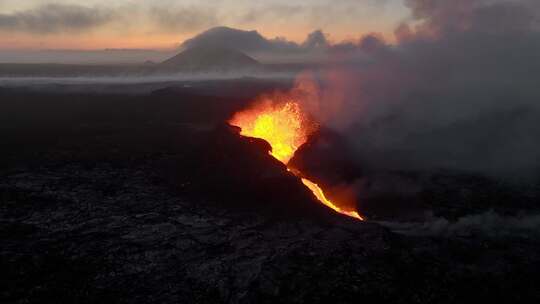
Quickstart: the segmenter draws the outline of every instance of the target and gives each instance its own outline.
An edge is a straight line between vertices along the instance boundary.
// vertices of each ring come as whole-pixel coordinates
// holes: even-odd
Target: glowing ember
[[[271,155],[286,165],[294,154],[297,149],[303,144],[307,142],[308,136],[316,129],[309,122],[298,103],[294,101],[287,101],[276,104],[271,100],[266,100],[252,109],[246,110],[238,113],[231,119],[230,124],[241,128],[241,135],[249,137],[264,139],[270,144],[272,148]],[[301,178],[304,185],[311,190],[317,199],[323,204],[339,213],[361,220],[364,219],[355,211],[346,211],[339,207],[327,198],[321,188],[315,183],[303,177],[301,173],[294,169],[289,168],[289,171]]]

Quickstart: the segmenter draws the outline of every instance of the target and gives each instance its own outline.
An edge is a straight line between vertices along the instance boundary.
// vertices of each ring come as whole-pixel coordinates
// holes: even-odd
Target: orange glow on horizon
[[[10,50],[19,49],[38,50],[42,49],[55,50],[63,50],[67,49],[82,50],[123,49],[137,49],[170,50],[177,48],[182,42],[195,36],[203,31],[197,31],[183,34],[163,33],[136,33],[122,34],[115,31],[111,32],[104,31],[85,33],[41,34],[20,33],[0,31],[0,49]],[[291,29],[283,36],[282,28],[270,29],[258,32],[269,40],[278,37],[283,37],[291,42],[301,43],[305,40],[307,36],[312,30],[306,29]],[[356,41],[361,37],[361,33],[340,32],[332,34],[328,36],[331,42],[348,41]],[[393,40],[393,34],[382,34],[389,41]]]
[[[0,31],[0,49],[55,50],[64,50],[68,49],[85,51],[109,49],[140,49],[163,50],[171,50],[178,47],[182,41],[191,37],[190,35],[182,35],[182,36],[170,34],[150,35],[124,35],[120,36],[115,34],[105,33],[79,34],[81,35],[70,34],[60,35],[34,35],[19,33],[13,33],[5,34]]]

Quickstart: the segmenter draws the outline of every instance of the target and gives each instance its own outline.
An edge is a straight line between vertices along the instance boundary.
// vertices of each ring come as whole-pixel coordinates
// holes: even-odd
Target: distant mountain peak
[[[185,49],[185,50],[159,64],[160,68],[169,70],[205,72],[210,71],[231,71],[238,70],[255,69],[260,67],[260,63],[256,60],[245,54],[237,50],[225,47],[211,46],[198,46]]]
[[[215,27],[205,31],[192,38],[187,40],[181,44],[182,48],[207,47],[220,47],[234,49],[245,52],[257,51],[272,48],[272,43],[261,35],[260,33],[254,30],[248,31],[221,26],[219,27]]]

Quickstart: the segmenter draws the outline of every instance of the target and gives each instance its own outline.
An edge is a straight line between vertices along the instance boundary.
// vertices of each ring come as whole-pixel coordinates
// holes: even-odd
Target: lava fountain
[[[276,101],[269,97],[267,97],[250,109],[245,110],[235,114],[229,123],[240,128],[242,136],[258,138],[266,140],[272,148],[270,154],[275,158],[286,165],[289,171],[299,177],[305,186],[313,192],[314,196],[323,204],[339,213],[355,218],[359,220],[365,220],[355,211],[348,211],[343,209],[326,197],[323,190],[315,183],[304,177],[302,173],[295,169],[288,166],[289,161],[300,146],[307,142],[308,138],[313,132],[317,130],[318,126],[309,120],[298,102],[293,99],[288,99]]]

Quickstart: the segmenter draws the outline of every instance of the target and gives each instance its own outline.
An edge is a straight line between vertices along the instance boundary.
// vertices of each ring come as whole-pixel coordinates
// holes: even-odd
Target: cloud
[[[219,23],[217,13],[213,8],[192,6],[188,7],[176,7],[172,9],[168,7],[156,6],[151,9],[149,14],[151,20],[159,29],[174,32],[186,32],[214,26]]]
[[[91,29],[105,24],[111,21],[113,15],[108,11],[93,7],[88,7],[76,5],[58,4],[47,4],[32,9],[16,12],[9,14],[0,14],[0,30],[18,31],[22,32],[41,33],[76,32]]]
[[[305,11],[305,7],[300,5],[286,4],[284,5],[273,5],[253,6],[237,15],[238,20],[242,23],[248,24],[255,23],[260,23],[263,19],[265,22],[273,20],[273,22],[290,19],[291,18],[301,16]]]
[[[114,25],[124,33],[134,29],[151,31],[184,33],[216,25],[219,20],[215,9],[211,7],[199,6],[169,6],[157,5],[149,6],[141,4],[137,5],[88,6],[69,4],[46,4],[33,8],[0,15],[0,30],[7,31],[13,31],[37,34],[75,33],[87,32],[108,25]]]
[[[341,0],[337,1],[327,0],[319,0],[317,1],[292,1],[281,3],[273,1],[268,1],[264,3],[250,4],[236,14],[236,19],[241,24],[245,24],[276,23],[289,23],[293,20],[302,20],[303,23],[314,28],[325,27],[330,27],[351,22],[355,22],[362,18],[372,17],[381,13],[389,1],[387,0]]]
[[[292,1],[288,3],[273,1],[254,3],[250,1],[239,2],[235,0],[214,1],[188,4],[175,1],[113,1],[109,3],[95,0],[80,4],[71,0],[44,0],[42,1],[33,1],[31,5],[20,5],[15,1],[11,1],[6,5],[13,8],[20,7],[21,10],[0,14],[0,30],[36,33],[46,33],[79,32],[96,28],[109,23],[115,23],[120,26],[115,28],[127,31],[137,28],[141,30],[173,32],[187,32],[199,30],[220,24],[233,24],[237,26],[256,25],[271,23],[282,22],[295,26],[302,24],[316,28],[324,26],[359,20],[361,16],[370,14],[384,6],[385,1],[365,0],[360,2],[349,0],[334,1],[322,0],[307,4],[299,1]]]

